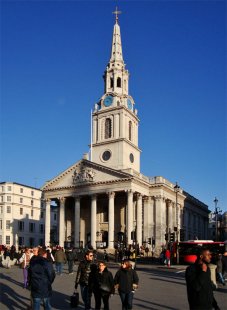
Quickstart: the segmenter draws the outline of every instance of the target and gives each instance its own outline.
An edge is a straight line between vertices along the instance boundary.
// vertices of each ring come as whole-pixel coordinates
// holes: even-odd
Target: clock
[[[107,107],[111,106],[113,101],[113,97],[110,95],[109,95],[105,97],[104,101],[104,105]]]
[[[129,159],[130,157],[130,162],[133,163],[134,161],[134,155],[131,153],[130,152]]]
[[[110,151],[104,151],[103,155],[102,153],[102,158],[104,161],[108,161],[110,159],[111,155]]]
[[[128,97],[127,102],[128,109],[132,110],[133,105],[131,100],[130,100]]]

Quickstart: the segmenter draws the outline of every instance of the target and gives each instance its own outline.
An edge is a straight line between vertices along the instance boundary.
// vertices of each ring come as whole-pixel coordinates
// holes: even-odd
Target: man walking
[[[91,289],[89,285],[89,277],[90,273],[96,269],[97,269],[97,267],[93,262],[92,264],[93,256],[93,252],[92,250],[88,250],[85,255],[84,260],[81,261],[78,267],[75,283],[75,290],[76,288],[77,290],[78,284],[80,284],[82,300],[83,300],[85,308],[83,308],[87,310],[91,309]]]
[[[211,260],[211,252],[207,249],[201,249],[194,264],[188,267],[187,267],[185,276],[186,278],[187,290],[189,306],[190,310],[210,310],[214,309],[216,310],[220,310],[215,299],[213,294],[213,290],[215,289],[214,285],[211,280],[211,274],[210,270],[208,266]]]
[[[30,262],[30,266],[28,271],[29,277],[29,283],[31,288],[32,306],[32,310],[39,310],[41,302],[42,300],[45,310],[51,310],[50,299],[52,292],[52,286],[51,286],[53,282],[55,277],[55,273],[53,268],[52,263],[47,260],[47,251],[41,247],[38,251],[38,256],[34,256],[34,257]]]

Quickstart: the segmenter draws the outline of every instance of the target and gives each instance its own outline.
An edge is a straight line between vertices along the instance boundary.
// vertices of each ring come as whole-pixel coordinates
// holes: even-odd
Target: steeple
[[[121,11],[118,11],[116,6],[116,10],[112,13],[116,15],[116,18],[113,33],[112,45],[110,62],[116,62],[118,61],[124,63],[123,58],[122,51],[121,36],[120,31],[120,27],[118,23],[118,14],[121,14]]]

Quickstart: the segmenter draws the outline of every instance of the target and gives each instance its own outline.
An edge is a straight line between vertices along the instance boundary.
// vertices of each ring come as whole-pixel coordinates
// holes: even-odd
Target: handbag
[[[101,283],[100,287],[100,291],[101,289],[102,291],[110,293],[111,292],[111,288],[105,284],[103,284]]]
[[[79,304],[79,294],[76,290],[70,298],[70,304],[71,308],[76,308]]]

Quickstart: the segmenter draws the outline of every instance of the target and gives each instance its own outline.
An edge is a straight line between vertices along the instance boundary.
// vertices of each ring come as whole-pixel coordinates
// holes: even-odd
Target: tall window
[[[41,224],[39,226],[39,232],[42,233],[44,232],[44,226],[45,225]]]
[[[24,237],[19,236],[21,237],[18,238],[18,242],[20,246],[24,245]]]
[[[9,186],[7,187],[8,191],[11,191],[13,189],[11,188],[13,187]]]
[[[20,215],[23,215],[23,208],[20,208]]]
[[[6,220],[6,230],[10,230],[10,220]]]
[[[131,142],[132,138],[132,123],[133,122],[129,121],[129,139]]]
[[[10,245],[11,244],[10,241],[10,236],[6,236],[6,245]]]
[[[35,205],[34,204],[34,201],[32,199],[31,201],[31,206]]]
[[[120,89],[121,85],[121,78],[119,76],[117,79],[117,87],[119,87]]]
[[[31,232],[35,232],[35,223],[29,223],[29,231]]]
[[[114,81],[112,77],[110,79],[110,87],[113,88],[114,86]]]
[[[23,203],[23,198],[20,198],[20,203]]]
[[[7,213],[11,213],[11,206],[7,206]]]
[[[0,220],[0,230],[2,230],[2,220]]]
[[[7,202],[11,202],[11,196],[7,196]]]
[[[20,188],[20,193],[23,193],[23,188]]]
[[[109,118],[108,117],[105,121],[105,139],[111,138],[111,124],[112,126],[111,122],[111,119]]]
[[[24,231],[24,222],[22,221],[18,221],[18,230],[20,231]]]
[[[33,197],[34,195],[34,191],[32,189],[31,194]]]

